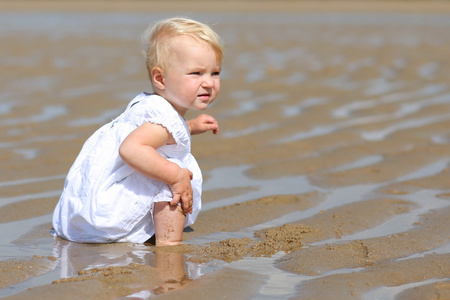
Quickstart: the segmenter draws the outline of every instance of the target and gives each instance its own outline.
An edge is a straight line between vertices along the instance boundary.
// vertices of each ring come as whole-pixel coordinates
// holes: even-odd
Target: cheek
[[[217,92],[220,90],[220,79],[218,79],[214,82],[214,86]]]

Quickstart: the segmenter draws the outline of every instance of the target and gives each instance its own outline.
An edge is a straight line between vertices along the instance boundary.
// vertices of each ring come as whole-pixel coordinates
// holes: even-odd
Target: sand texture
[[[259,1],[0,1],[0,164],[0,297],[7,299],[417,299],[450,299],[450,1]],[[150,23],[169,16],[188,16],[212,25],[226,42],[220,96],[206,112],[217,118],[221,133],[193,136],[191,149],[204,174],[203,209],[196,222],[183,234],[184,246],[166,247],[131,243],[91,245],[73,243],[50,236],[52,213],[62,191],[65,176],[87,138],[99,127],[119,115],[133,97],[143,91],[151,91],[141,53],[140,35]],[[198,112],[189,112],[187,118],[195,117]]]

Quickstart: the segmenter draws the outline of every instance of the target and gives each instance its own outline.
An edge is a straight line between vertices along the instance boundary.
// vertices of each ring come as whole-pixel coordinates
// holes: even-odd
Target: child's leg
[[[185,216],[182,209],[180,205],[171,206],[169,202],[156,202],[154,208],[154,213],[153,215],[155,227],[155,237],[157,246],[170,245],[174,245],[181,244],[181,240],[183,232],[185,220]]]

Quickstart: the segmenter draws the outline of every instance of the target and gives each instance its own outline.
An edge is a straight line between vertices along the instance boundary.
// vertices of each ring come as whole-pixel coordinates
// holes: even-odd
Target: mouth
[[[201,93],[203,94],[199,94],[198,97],[199,98],[203,100],[209,100],[211,96],[209,93]]]

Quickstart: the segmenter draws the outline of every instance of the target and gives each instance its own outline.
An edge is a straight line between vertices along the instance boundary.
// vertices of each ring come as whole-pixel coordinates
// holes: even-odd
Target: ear
[[[165,89],[164,78],[164,73],[161,67],[153,67],[151,71],[151,79],[155,87],[161,90],[163,90]]]

